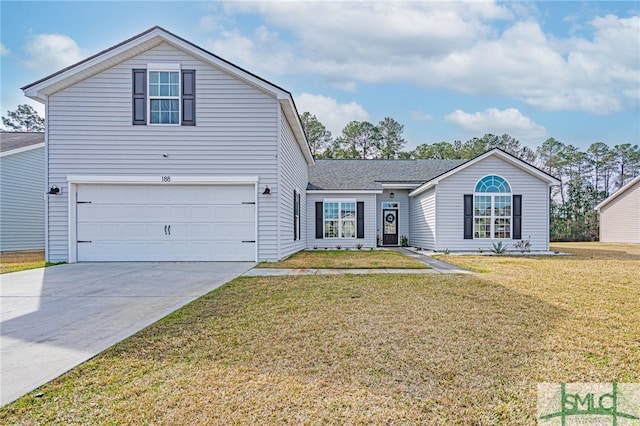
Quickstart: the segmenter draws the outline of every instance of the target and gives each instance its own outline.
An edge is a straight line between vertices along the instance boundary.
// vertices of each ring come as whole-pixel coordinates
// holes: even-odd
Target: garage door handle
[[[242,243],[254,243],[257,241],[253,240],[243,240]]]
[[[170,231],[171,226],[169,224],[167,228],[168,234],[169,235],[171,235],[171,229]]]
[[[164,228],[164,234],[167,235],[167,225],[165,225]]]

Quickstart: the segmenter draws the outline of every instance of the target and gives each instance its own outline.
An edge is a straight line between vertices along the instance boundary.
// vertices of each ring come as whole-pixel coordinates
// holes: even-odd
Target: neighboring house
[[[45,180],[45,154],[44,133],[26,132],[0,132],[0,252],[15,251],[43,250],[45,246],[45,208],[44,195],[46,191]]]
[[[502,151],[494,150],[468,162],[452,161],[375,161],[321,160],[315,163],[308,146],[291,93],[157,26],[143,33],[23,88],[26,95],[47,105],[47,187],[55,185],[63,190],[57,195],[48,195],[47,259],[51,261],[196,260],[278,261],[306,247],[376,247],[378,234],[385,245],[399,245],[401,236],[406,234],[411,244],[436,250],[464,250],[490,247],[492,241],[531,237],[534,250],[548,249],[549,185],[558,183],[555,179]]]
[[[640,176],[637,176],[599,204],[596,208],[600,215],[600,234],[599,241],[604,242],[635,243],[640,243]]]

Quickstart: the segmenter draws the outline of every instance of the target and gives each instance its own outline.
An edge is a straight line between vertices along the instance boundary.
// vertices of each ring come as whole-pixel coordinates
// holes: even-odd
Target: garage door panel
[[[91,243],[77,243],[78,261],[161,261],[226,260],[255,261],[255,187],[249,186],[115,185],[79,185],[78,190],[78,200],[86,202],[77,205],[77,236],[79,241],[91,241]]]

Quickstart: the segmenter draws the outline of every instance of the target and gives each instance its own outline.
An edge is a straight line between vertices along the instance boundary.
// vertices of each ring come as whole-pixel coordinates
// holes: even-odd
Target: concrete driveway
[[[4,405],[60,375],[186,304],[249,270],[255,264],[246,262],[184,262],[174,263],[137,262],[133,263],[83,263],[62,265],[0,275],[0,371],[1,383],[0,405]]]

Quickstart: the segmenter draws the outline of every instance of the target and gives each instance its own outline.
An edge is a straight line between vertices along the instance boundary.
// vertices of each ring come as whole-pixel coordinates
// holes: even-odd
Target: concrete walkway
[[[6,404],[62,374],[170,313],[249,270],[255,264],[246,262],[126,262],[122,263],[82,263],[61,265],[6,274],[1,275],[0,294],[0,378],[0,405]]]
[[[312,275],[362,274],[420,274],[424,275],[439,274],[470,274],[472,272],[451,264],[434,259],[427,255],[418,253],[402,248],[390,248],[395,251],[427,265],[432,269],[396,269],[392,268],[368,269],[288,269],[266,268],[255,268],[248,271],[242,276],[289,276]]]

